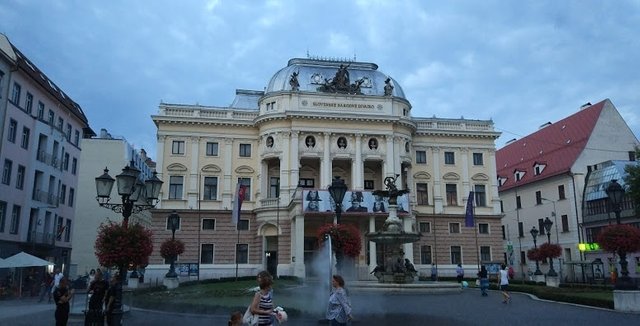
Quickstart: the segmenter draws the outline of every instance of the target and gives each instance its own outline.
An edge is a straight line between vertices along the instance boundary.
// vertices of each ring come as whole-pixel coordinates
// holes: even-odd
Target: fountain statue
[[[372,193],[377,196],[388,197],[389,209],[389,214],[381,230],[374,232],[367,233],[366,238],[370,241],[384,245],[383,254],[383,262],[379,262],[372,272],[377,279],[379,283],[411,283],[417,278],[417,272],[408,258],[404,257],[403,244],[416,242],[421,237],[419,233],[404,231],[402,227],[402,222],[397,215],[398,202],[397,201],[398,197],[410,192],[406,189],[400,191],[395,184],[396,180],[399,175],[395,177],[387,177],[383,180],[387,190],[377,190]]]

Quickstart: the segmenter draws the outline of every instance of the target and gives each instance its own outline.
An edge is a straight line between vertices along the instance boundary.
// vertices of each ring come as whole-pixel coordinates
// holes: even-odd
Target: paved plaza
[[[514,293],[512,304],[502,304],[500,292],[491,291],[489,297],[481,297],[477,289],[466,289],[460,293],[440,294],[393,294],[371,293],[352,293],[352,301],[355,320],[353,325],[492,325],[617,325],[640,325],[640,314],[621,313],[610,310],[539,300],[525,294]],[[0,301],[0,325],[27,326],[54,325],[54,304],[38,303],[36,299]],[[182,325],[227,325],[228,315],[209,315],[181,314],[159,311],[134,309],[125,315],[124,325]],[[85,301],[81,293],[75,299],[73,310],[69,325],[83,325],[83,317],[80,312]],[[288,325],[318,325],[321,316],[290,317]],[[313,300],[309,300],[310,305],[319,304]]]

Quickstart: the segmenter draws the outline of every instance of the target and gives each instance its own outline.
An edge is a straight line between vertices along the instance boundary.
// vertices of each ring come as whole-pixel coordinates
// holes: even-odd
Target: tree
[[[112,222],[101,224],[98,230],[98,235],[94,245],[96,257],[101,265],[109,268],[125,266],[135,266],[146,267],[153,249],[152,238],[152,232],[138,224],[126,226]]]
[[[626,176],[623,178],[625,182],[627,195],[633,202],[637,212],[640,213],[640,164],[638,160],[634,164],[630,164],[625,167]],[[637,159],[640,159],[640,148],[636,148],[636,153],[635,155]]]

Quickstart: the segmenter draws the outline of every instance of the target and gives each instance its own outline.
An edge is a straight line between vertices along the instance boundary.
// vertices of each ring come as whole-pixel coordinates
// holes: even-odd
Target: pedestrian
[[[488,273],[488,272],[485,266],[481,266],[481,270],[477,273],[480,283],[481,296],[488,296],[487,290],[489,286]]]
[[[351,304],[345,289],[345,282],[342,276],[338,275],[333,275],[332,282],[333,289],[330,294],[326,317],[330,322],[330,326],[336,326],[347,325],[347,322],[353,320]]]
[[[460,283],[463,281],[464,275],[464,270],[461,265],[462,264],[457,264],[456,270],[456,274],[457,282]]]
[[[240,311],[236,311],[232,313],[228,322],[228,326],[242,326],[242,314]]]
[[[437,268],[435,264],[432,264],[431,271],[431,281],[436,281],[437,279]]]
[[[64,277],[59,281],[58,287],[54,291],[53,296],[56,307],[55,314],[56,326],[66,326],[68,321],[70,309],[69,301],[73,297],[74,291],[73,289],[69,289],[68,282],[68,278]]]
[[[51,289],[53,284],[53,277],[50,272],[45,272],[43,276],[41,284],[41,288],[39,300],[38,302],[42,302],[46,294],[48,297],[48,303],[52,302],[51,301],[51,297],[52,291]]]
[[[108,289],[107,282],[103,278],[102,271],[99,269],[94,272],[94,279],[89,286],[88,295],[89,293],[89,301],[88,310],[85,315],[85,326],[95,326],[104,324],[104,320],[103,305],[105,296]]]
[[[273,325],[274,315],[273,292],[272,288],[273,282],[273,278],[268,271],[261,271],[257,276],[257,281],[260,289],[255,294],[251,306],[251,313],[258,315],[258,321],[257,325],[265,326],[269,326]]]
[[[112,325],[114,312],[116,308],[121,308],[122,303],[120,298],[118,298],[117,293],[122,291],[120,283],[120,275],[116,272],[112,277],[111,281],[104,300],[105,302],[105,313],[107,325]]]
[[[56,268],[54,273],[52,290],[52,294],[58,286],[60,281],[64,276],[60,269],[61,268]]]
[[[507,266],[504,264],[501,265],[500,276],[500,290],[502,291],[503,299],[502,303],[506,304],[511,302],[511,296],[508,291],[509,280]]]

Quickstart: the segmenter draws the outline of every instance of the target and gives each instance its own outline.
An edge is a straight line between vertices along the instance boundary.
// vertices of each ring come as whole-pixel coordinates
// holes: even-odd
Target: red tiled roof
[[[499,187],[500,191],[527,184],[553,176],[569,172],[572,166],[586,145],[604,106],[609,100],[605,99],[555,123],[549,125],[521,139],[507,145],[496,152],[496,163],[498,178],[508,178],[503,185]],[[534,175],[534,165],[537,163],[547,165],[539,175]],[[515,170],[527,172],[517,183],[514,174]]]

